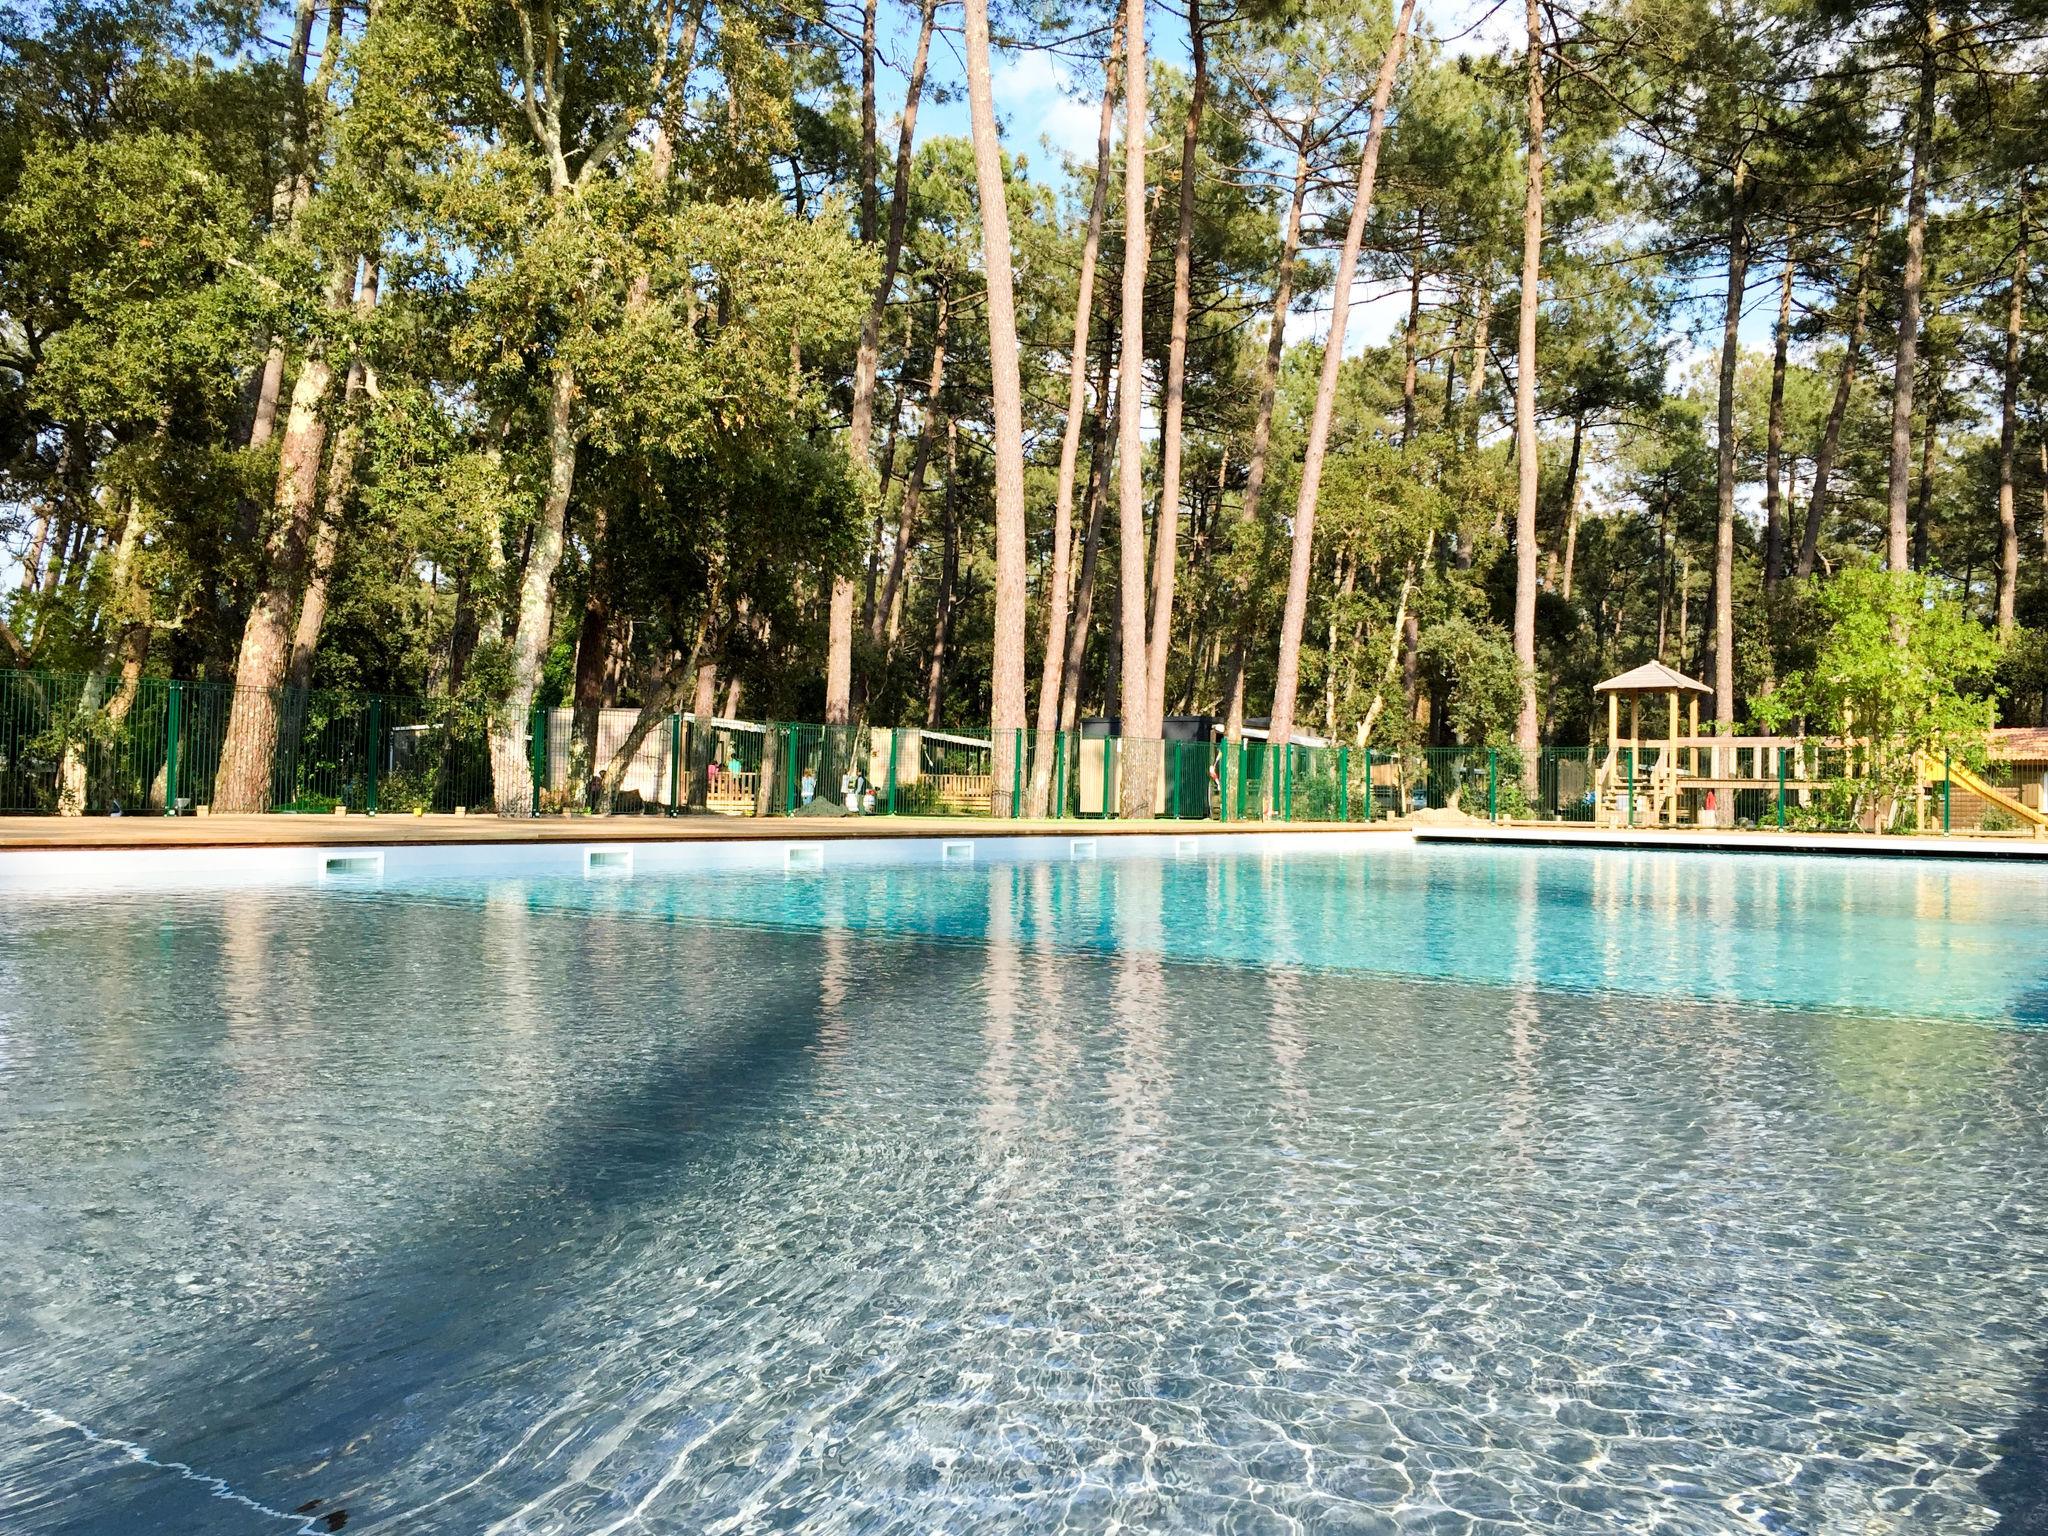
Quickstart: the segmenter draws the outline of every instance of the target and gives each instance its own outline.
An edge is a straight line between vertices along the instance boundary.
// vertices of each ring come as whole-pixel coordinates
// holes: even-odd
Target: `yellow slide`
[[[1972,794],[2031,828],[2037,838],[2048,832],[2048,813],[2027,806],[2006,792],[1990,785],[1961,764],[1941,762],[1925,752],[1920,754],[1919,765],[1923,782],[1937,787],[1946,779],[1955,786]]]

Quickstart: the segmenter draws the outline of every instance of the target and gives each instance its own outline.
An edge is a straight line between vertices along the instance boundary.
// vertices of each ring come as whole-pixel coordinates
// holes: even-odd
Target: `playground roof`
[[[1628,694],[1643,693],[1690,692],[1705,695],[1713,693],[1712,687],[1684,675],[1658,661],[1653,660],[1596,685],[1594,692]]]

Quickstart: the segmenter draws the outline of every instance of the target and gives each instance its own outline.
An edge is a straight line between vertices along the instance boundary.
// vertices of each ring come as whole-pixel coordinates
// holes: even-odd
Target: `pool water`
[[[1396,848],[1360,853],[560,879],[440,880],[0,902],[0,1531],[23,1532],[1711,1532],[2028,1532],[2048,1514],[2048,871],[1956,865]]]

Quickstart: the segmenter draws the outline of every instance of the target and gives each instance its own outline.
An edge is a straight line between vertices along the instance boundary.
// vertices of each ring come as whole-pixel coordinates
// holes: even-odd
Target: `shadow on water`
[[[2048,1536],[2048,1354],[2044,1354],[2030,1387],[2027,1409],[1999,1441],[2000,1458],[1983,1476],[1979,1485],[1987,1503],[2002,1513],[1990,1536]]]
[[[745,937],[724,933],[725,973],[749,977],[744,993],[697,997],[685,1028],[654,1034],[630,1089],[550,1112],[549,1137],[539,1156],[501,1165],[427,1219],[377,1233],[374,1255],[350,1262],[332,1284],[239,1329],[224,1349],[205,1337],[171,1369],[135,1377],[136,1397],[111,1411],[162,1456],[178,1458],[282,1507],[348,1508],[351,1526],[383,1515],[375,1477],[434,1443],[445,1407],[499,1367],[516,1369],[551,1315],[575,1313],[584,1300],[568,1271],[607,1241],[631,1242],[634,1210],[668,1196],[688,1169],[726,1164],[772,1137],[792,1088],[814,1060],[829,1006],[821,994],[824,946],[788,935]],[[860,979],[869,1006],[897,986],[931,987],[937,971],[966,959],[941,953],[909,966],[875,967]],[[148,1529],[147,1488],[134,1488],[62,1528],[68,1531]],[[705,936],[672,929],[677,948],[656,944],[659,962],[686,961]],[[731,964],[734,944],[750,951]]]

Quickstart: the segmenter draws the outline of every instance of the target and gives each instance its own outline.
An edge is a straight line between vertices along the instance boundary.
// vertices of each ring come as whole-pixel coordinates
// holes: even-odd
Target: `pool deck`
[[[961,817],[543,817],[521,820],[445,815],[326,816],[273,814],[199,817],[0,817],[0,852],[206,848],[529,845],[559,843],[807,841],[1009,837],[1299,834],[1377,832],[1437,844],[2048,861],[2048,840],[2016,835],[1913,836],[1736,830],[1595,828],[1549,824],[1264,822],[1063,819],[1002,821]]]
[[[19,851],[376,845],[385,847],[620,842],[702,842],[1046,836],[1196,835],[1407,831],[1396,824],[1224,822],[1172,820],[1001,820],[954,817],[619,817],[552,816],[506,821],[492,816],[422,815],[338,816],[272,814],[198,817],[0,817],[0,853]]]
[[[1728,853],[2027,860],[2048,863],[2048,841],[2019,834],[1927,835],[1884,835],[1764,830],[1662,829],[1600,828],[1528,824],[1417,826],[1413,831],[1418,843],[1563,848],[1604,848]]]

